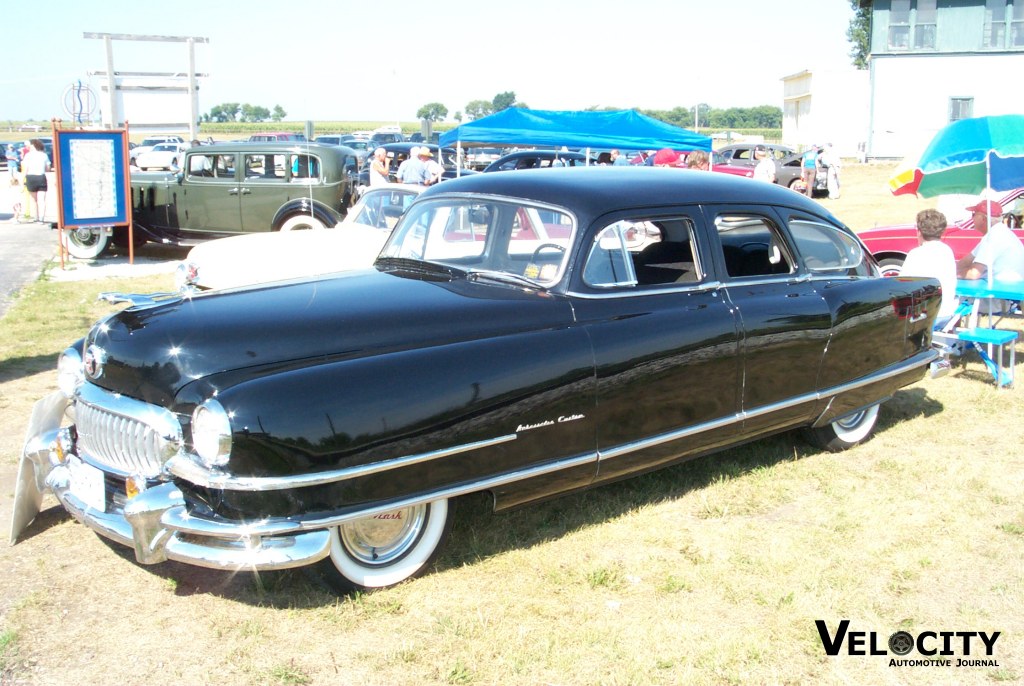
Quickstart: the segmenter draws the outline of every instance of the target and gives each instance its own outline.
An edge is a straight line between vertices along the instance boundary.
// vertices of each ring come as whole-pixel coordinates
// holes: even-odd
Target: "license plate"
[[[105,511],[105,490],[104,473],[100,470],[85,463],[74,457],[69,457],[69,469],[71,474],[70,485],[70,492],[88,506],[99,511]]]

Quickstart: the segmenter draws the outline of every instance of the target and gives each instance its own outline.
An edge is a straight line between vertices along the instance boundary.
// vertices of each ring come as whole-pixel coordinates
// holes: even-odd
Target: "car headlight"
[[[84,367],[82,358],[78,350],[74,348],[68,348],[59,355],[57,370],[57,381],[59,390],[68,398],[72,398],[84,381]]]
[[[211,468],[223,466],[228,462],[232,441],[230,421],[229,415],[218,401],[212,398],[207,400],[195,409],[192,416],[191,428],[193,445],[196,453],[206,467]]]

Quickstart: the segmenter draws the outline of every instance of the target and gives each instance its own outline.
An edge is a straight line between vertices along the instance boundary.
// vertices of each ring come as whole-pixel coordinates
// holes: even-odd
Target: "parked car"
[[[448,534],[459,495],[485,492],[499,511],[609,482],[790,429],[804,428],[815,443],[837,451],[867,439],[876,425],[880,403],[920,377],[937,354],[929,345],[941,290],[934,279],[883,279],[855,234],[817,203],[782,188],[717,175],[603,167],[473,175],[425,189],[398,223],[371,270],[144,302],[108,316],[63,352],[58,363],[59,391],[36,404],[19,468],[11,533],[15,541],[37,513],[43,491],[52,492],[67,511],[97,533],[132,548],[139,563],[177,562],[247,572],[311,565],[339,588],[384,588],[425,572]],[[623,235],[637,222],[654,224],[662,238],[639,252],[628,251]],[[96,572],[84,565],[73,572],[79,584]],[[537,244],[536,220],[554,237]]]
[[[303,142],[307,140],[305,135],[301,133],[287,132],[271,132],[250,135],[248,142],[272,142],[295,141],[301,141]]]
[[[760,143],[738,143],[720,147],[717,151],[722,159],[722,163],[730,166],[755,167],[757,163],[754,154],[755,148],[760,147],[766,148],[777,165],[786,157],[796,152],[790,147],[781,145]]]
[[[372,134],[371,141],[373,145],[378,146],[389,143],[397,143],[406,142],[403,134],[399,131],[379,131]]]
[[[726,164],[721,154],[716,151],[712,151],[710,155],[711,159],[711,170],[716,172],[729,174],[749,178],[753,177],[754,168],[743,165],[736,165]]]
[[[135,165],[139,155],[149,152],[157,145],[165,143],[176,143],[185,144],[185,140],[179,135],[153,135],[145,137],[141,143],[129,149],[129,157],[131,165]]]
[[[477,147],[465,149],[465,166],[470,169],[481,171],[494,162],[500,159],[504,152],[501,148]]]
[[[187,146],[183,143],[162,143],[155,146],[149,151],[136,156],[136,166],[142,171],[163,169],[170,170],[176,169],[183,158],[183,154]]]
[[[241,235],[204,242],[191,249],[187,257],[178,267],[176,277],[179,288],[204,290],[229,288],[370,267],[402,214],[425,187],[398,184],[369,189],[351,209],[344,220],[331,230],[263,233]]]
[[[898,276],[909,251],[918,245],[916,223],[869,228],[859,231],[858,235],[878,262],[884,275],[889,276]],[[965,256],[975,248],[981,239],[981,234],[974,230],[971,216],[966,216],[960,220],[949,223],[942,239],[953,250],[954,256],[957,260]],[[1004,222],[1024,242],[1024,231],[1021,227],[1021,202],[1024,197],[1024,188],[1020,188],[992,197],[1003,206]]]
[[[364,162],[369,154],[375,147],[369,139],[362,138],[358,138],[349,134],[331,134],[317,137],[314,142],[327,145],[341,145],[355,150],[357,158],[360,164]]]
[[[521,150],[506,154],[486,166],[482,172],[487,172],[556,167],[579,167],[596,164],[596,158],[588,158],[586,154],[580,152],[551,150]]]
[[[149,240],[180,245],[193,245],[201,241],[237,234],[332,227],[337,224],[354,201],[354,178],[359,164],[352,148],[304,143],[264,142],[207,145],[187,149],[179,172],[140,172],[132,175],[133,237],[138,244]],[[99,257],[109,245],[113,228],[83,227],[67,231],[69,252],[72,256],[84,259]],[[119,241],[127,242],[126,231],[121,228],[116,235]]]
[[[776,162],[776,183],[796,191],[803,192],[802,171],[803,153],[793,153]],[[827,167],[819,165],[815,178],[814,191],[816,195],[824,195],[828,193],[827,178]]]

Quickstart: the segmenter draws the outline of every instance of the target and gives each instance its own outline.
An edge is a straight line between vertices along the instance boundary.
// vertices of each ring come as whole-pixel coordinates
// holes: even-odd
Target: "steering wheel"
[[[543,243],[536,248],[531,258],[531,262],[536,262],[539,260],[539,256],[542,250],[550,248],[557,250],[563,254],[566,252],[566,247],[553,243]]]

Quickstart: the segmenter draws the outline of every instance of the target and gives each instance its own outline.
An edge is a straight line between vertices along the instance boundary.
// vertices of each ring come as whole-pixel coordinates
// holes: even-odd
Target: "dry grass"
[[[1021,501],[1024,472],[1018,437],[1024,418],[1021,390],[997,391],[976,361],[945,379],[927,380],[901,391],[884,407],[876,437],[844,455],[822,454],[790,433],[599,489],[502,515],[491,515],[483,497],[461,502],[453,534],[434,573],[391,590],[346,598],[334,598],[297,571],[238,576],[171,563],[141,567],[66,517],[51,498],[25,541],[0,550],[0,683],[53,684],[807,684],[986,684],[1024,679],[1024,512]],[[111,283],[40,284],[28,288],[0,326],[0,470],[13,470],[31,402],[52,388],[54,354],[107,308],[90,300]],[[887,656],[825,655],[814,622],[818,618],[834,626],[849,618],[852,631],[879,632],[881,648],[895,631],[1002,631],[994,651],[1000,667],[889,667]],[[855,198],[855,188],[884,182],[884,168],[850,166],[842,200],[824,202],[853,227],[910,219],[917,210],[880,192]],[[0,509],[0,530],[8,530],[10,494]]]

